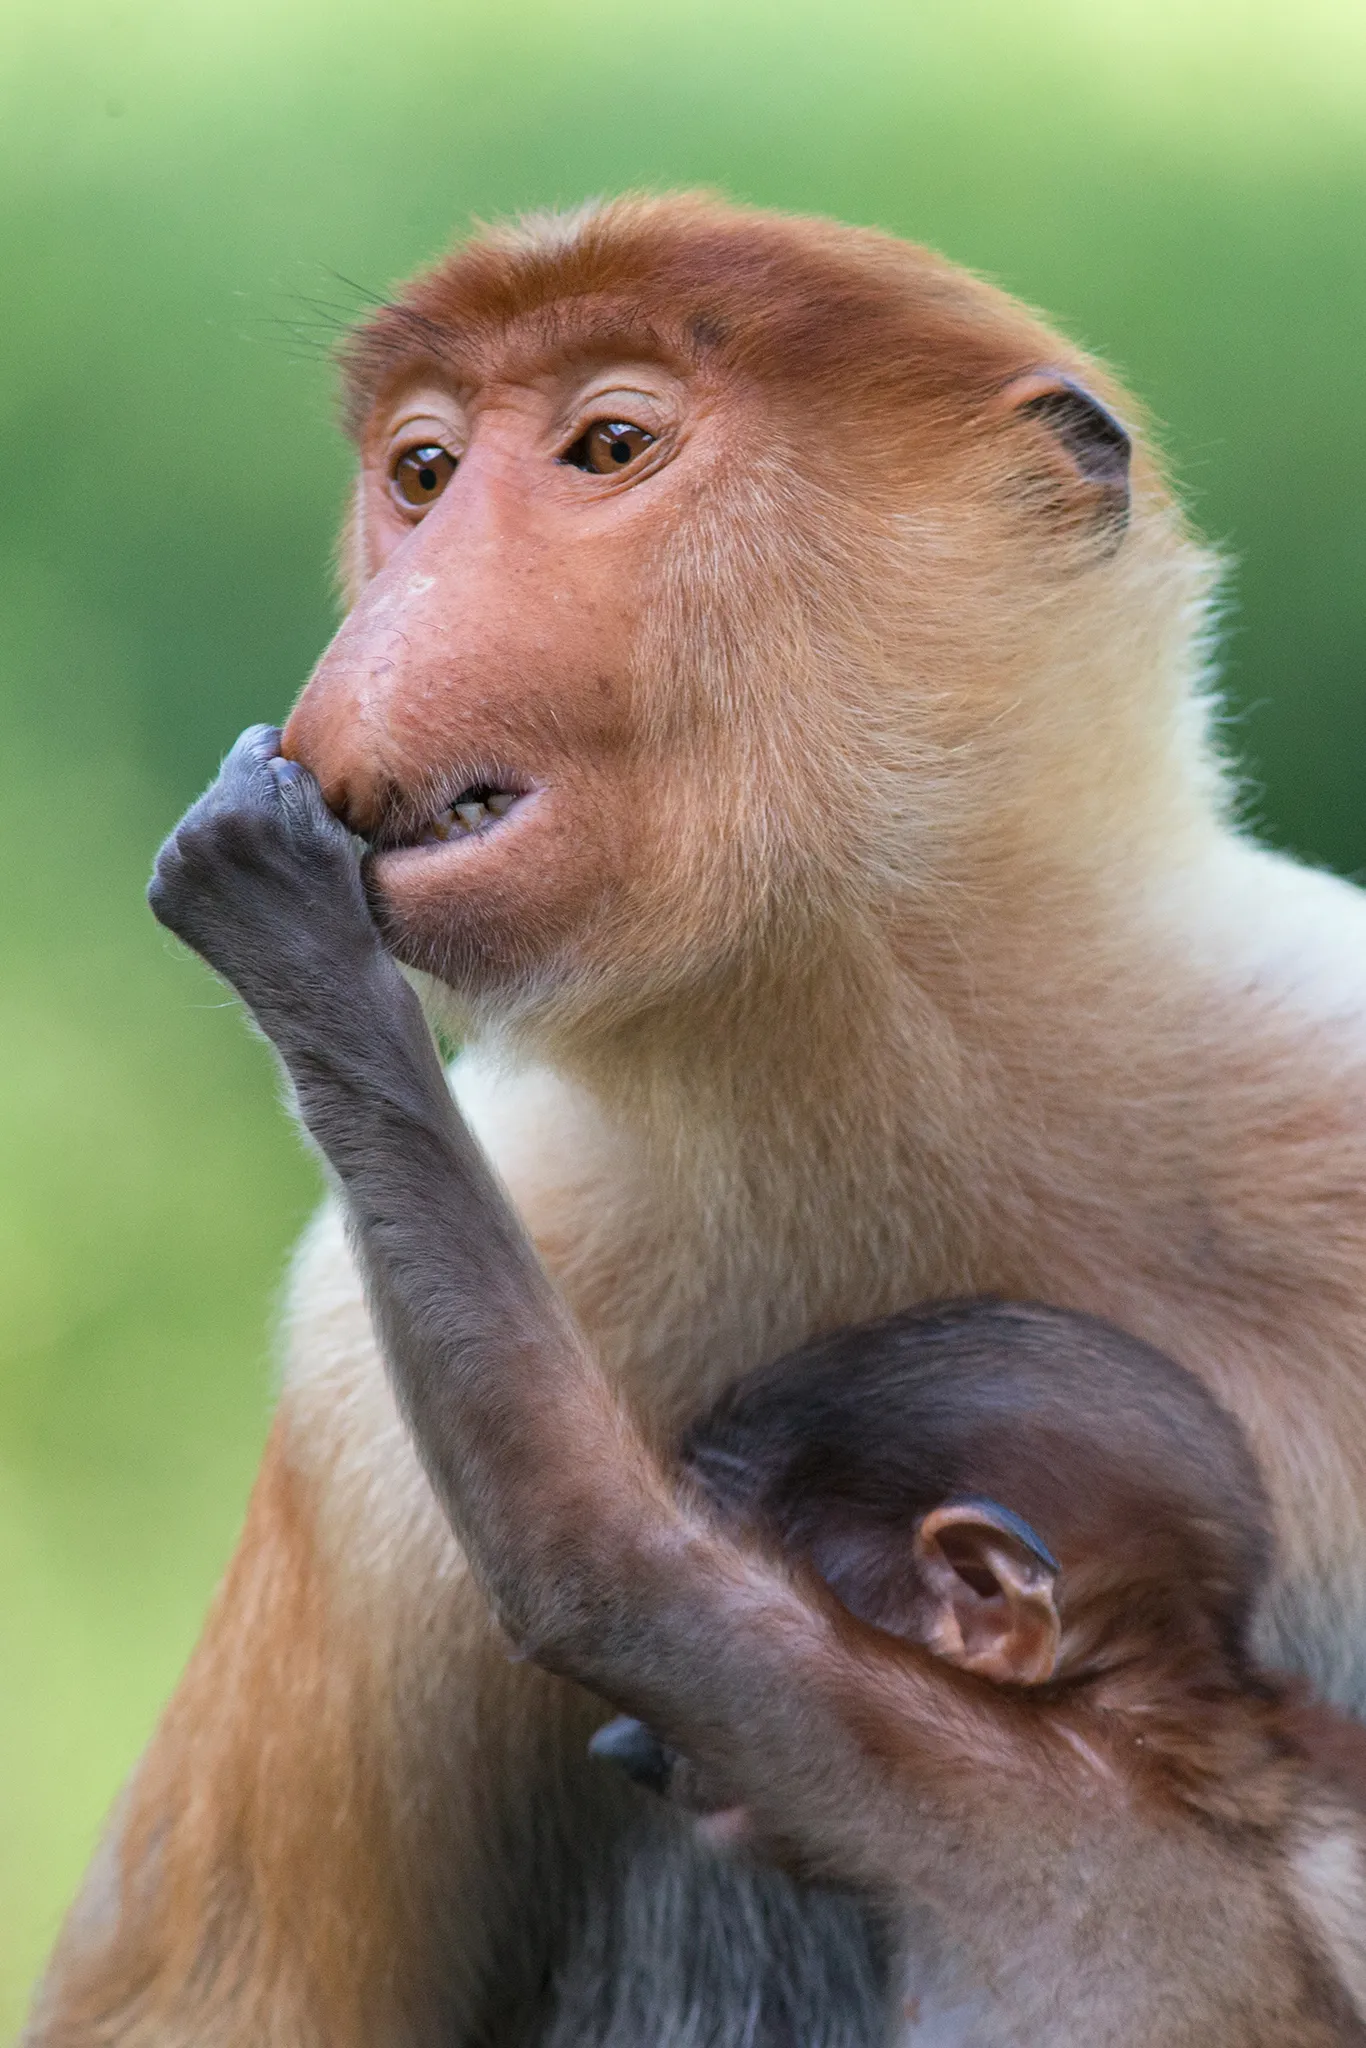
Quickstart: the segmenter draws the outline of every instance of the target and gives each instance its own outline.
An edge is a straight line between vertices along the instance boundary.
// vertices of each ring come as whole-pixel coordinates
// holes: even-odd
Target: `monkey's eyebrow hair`
[[[457,332],[400,302],[382,302],[343,341],[337,353],[343,384],[343,418],[349,433],[357,434],[376,390],[399,370],[427,363],[443,370],[450,369],[460,340]]]
[[[479,369],[482,351],[491,344],[512,363],[529,370],[563,357],[607,360],[639,354],[684,366],[696,357],[697,348],[653,318],[643,306],[614,304],[603,312],[591,310],[595,294],[563,292],[541,304],[530,306],[489,325],[476,317],[470,328],[435,320],[402,302],[380,302],[342,343],[337,355],[343,379],[343,419],[348,432],[357,439],[376,391],[405,371],[415,372],[425,365],[447,376],[466,377]]]

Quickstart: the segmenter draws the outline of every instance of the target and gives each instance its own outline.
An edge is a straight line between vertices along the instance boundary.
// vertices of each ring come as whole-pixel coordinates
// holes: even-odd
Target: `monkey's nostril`
[[[385,777],[353,775],[343,771],[321,782],[324,799],[328,807],[350,832],[377,849],[412,843],[419,833],[412,803],[397,786]]]
[[[355,803],[351,789],[345,777],[334,777],[330,779],[319,778],[324,801],[328,808],[349,830],[362,836],[366,836],[365,824],[358,822],[358,813],[362,808]]]

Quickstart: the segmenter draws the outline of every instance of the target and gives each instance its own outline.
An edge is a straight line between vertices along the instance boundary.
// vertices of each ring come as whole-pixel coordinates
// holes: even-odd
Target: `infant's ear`
[[[915,1536],[915,1560],[925,1605],[924,1642],[933,1653],[960,1667],[1001,1683],[1036,1684],[1049,1680],[1057,1669],[1061,1629],[1054,1596],[1059,1564],[1029,1525],[994,1501],[971,1499],[946,1503],[923,1516]]]

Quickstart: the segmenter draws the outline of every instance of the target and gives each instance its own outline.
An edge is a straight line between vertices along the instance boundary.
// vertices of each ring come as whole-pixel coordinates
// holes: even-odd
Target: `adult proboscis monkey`
[[[1203,638],[1210,581],[1120,392],[1095,366],[1004,296],[919,250],[874,234],[681,199],[626,202],[484,235],[415,283],[355,337],[346,375],[361,468],[344,551],[352,606],[283,739],[371,852],[367,886],[386,937],[466,1043],[456,1088],[597,1354],[655,1433],[673,1432],[743,1370],[817,1332],[927,1298],[990,1291],[1099,1312],[1178,1357],[1238,1415],[1265,1469],[1280,1544],[1258,1640],[1341,1702],[1366,1702],[1366,916],[1354,891],[1252,846],[1235,828],[1210,731]],[[355,2044],[780,2040],[796,1999],[810,2043],[864,2039],[873,1947],[847,1901],[708,1862],[669,1812],[608,1788],[582,1757],[591,1710],[573,1690],[506,1660],[395,1414],[339,1224],[329,1210],[300,1255],[285,1392],[240,1547],[193,1662],[125,1796],[38,1999],[35,2042]]]
[[[886,1933],[891,1968],[882,2038],[903,2048],[1193,2048],[1362,2048],[1366,2040],[1366,1730],[1269,1682],[1249,1652],[1249,1628],[1270,1555],[1264,1488],[1238,1428],[1191,1373],[1112,1325],[1060,1309],[980,1301],[922,1307],[818,1338],[744,1378],[690,1427],[681,1471],[654,1457],[572,1322],[451,1101],[427,1026],[368,913],[349,836],[271,728],[250,730],[158,857],[152,906],[240,992],[285,1062],[301,1116],[332,1168],[399,1408],[481,1588],[517,1652],[628,1710],[596,1733],[589,1750],[697,1815],[701,1840],[853,1888]]]

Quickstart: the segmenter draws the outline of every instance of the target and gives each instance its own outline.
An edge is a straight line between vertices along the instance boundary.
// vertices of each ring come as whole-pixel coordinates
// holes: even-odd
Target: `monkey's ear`
[[[1051,1678],[1057,1667],[1061,1629],[1054,1594],[1059,1565],[1029,1525],[993,1501],[971,1499],[945,1503],[922,1517],[915,1538],[916,1566],[928,1608],[924,1639],[929,1650],[957,1666],[1001,1683],[1038,1684]]]
[[[1091,498],[1096,520],[1111,529],[1117,541],[1127,524],[1130,505],[1131,438],[1125,427],[1098,398],[1068,374],[1053,368],[1036,368],[1012,379],[1001,394],[1002,409],[1015,417],[1034,421],[1046,429]]]

